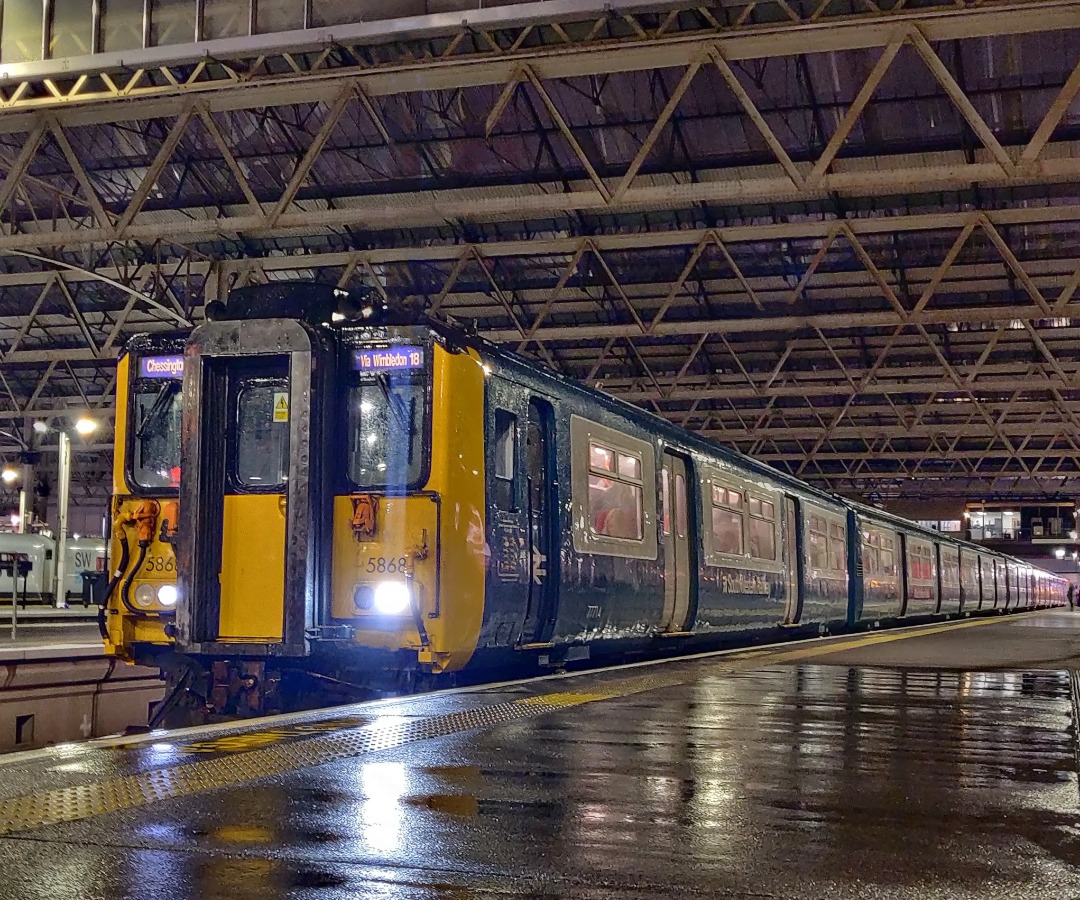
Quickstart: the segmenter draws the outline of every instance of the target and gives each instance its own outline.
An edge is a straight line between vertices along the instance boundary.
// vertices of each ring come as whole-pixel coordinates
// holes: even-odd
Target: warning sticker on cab
[[[273,411],[272,420],[276,423],[283,423],[289,421],[289,404],[287,392],[275,392],[273,396]]]

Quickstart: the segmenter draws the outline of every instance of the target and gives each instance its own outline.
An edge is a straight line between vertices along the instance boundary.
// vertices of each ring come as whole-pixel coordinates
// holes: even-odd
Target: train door
[[[783,625],[788,626],[796,625],[800,617],[800,606],[799,601],[801,580],[799,572],[799,557],[798,548],[799,544],[797,532],[799,525],[798,513],[795,498],[785,496],[784,503],[783,536],[782,543],[786,576],[786,598]]]
[[[899,614],[902,618],[907,614],[909,597],[910,581],[908,570],[908,538],[906,534],[899,533],[899,583],[901,600]]]
[[[663,456],[662,479],[662,504],[663,508],[665,605],[663,614],[664,630],[669,633],[683,633],[689,631],[689,620],[691,595],[690,536],[688,505],[688,473],[684,458],[666,451]]]
[[[289,429],[289,382],[282,363],[266,362],[242,372],[234,370],[226,388],[228,417],[224,432],[216,440],[226,462],[222,494],[219,620],[217,640],[224,642],[280,642],[284,607],[285,510],[290,452]]]
[[[326,542],[318,539],[322,513],[323,469],[316,448],[322,445],[319,410],[325,405],[324,382],[315,383],[311,339],[301,324],[287,319],[255,323],[211,322],[199,327],[190,339],[185,359],[184,406],[181,446],[180,533],[187,538],[179,543],[177,631],[179,646],[193,652],[209,645],[261,645],[274,654],[300,655],[306,652],[306,636],[319,620],[326,593],[321,573],[329,567],[320,563]]]
[[[558,529],[553,527],[553,519],[558,513],[553,476],[554,443],[553,414],[548,402],[533,397],[529,403],[526,424],[525,444],[526,506],[528,545],[528,605],[520,640],[523,645],[547,642],[550,638],[557,613],[558,553],[554,540]]]
[[[936,562],[935,584],[935,588],[937,595],[937,602],[934,609],[935,615],[942,611],[943,598],[945,589],[944,554],[948,551],[939,544],[935,542],[932,546],[932,552]]]

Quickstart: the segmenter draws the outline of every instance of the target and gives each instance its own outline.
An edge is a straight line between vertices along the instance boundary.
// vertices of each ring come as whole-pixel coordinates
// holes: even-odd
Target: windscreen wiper
[[[382,392],[387,403],[388,408],[395,419],[398,426],[411,437],[411,424],[407,421],[403,401],[391,393],[385,374],[376,375],[376,380]]]
[[[135,436],[137,440],[142,440],[150,430],[162,417],[169,406],[173,395],[179,391],[182,383],[175,381],[167,381],[159,388],[153,404],[142,423],[136,431]]]

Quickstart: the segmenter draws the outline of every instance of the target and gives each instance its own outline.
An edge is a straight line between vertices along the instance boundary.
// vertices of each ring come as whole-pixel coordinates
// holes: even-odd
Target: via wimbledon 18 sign
[[[167,355],[163,356],[151,356],[141,357],[139,361],[139,375],[143,378],[183,379],[184,370],[184,357],[180,355]]]
[[[354,368],[361,372],[381,372],[397,370],[408,370],[422,368],[424,363],[423,348],[412,346],[399,346],[390,348],[370,349],[362,349],[354,351]]]

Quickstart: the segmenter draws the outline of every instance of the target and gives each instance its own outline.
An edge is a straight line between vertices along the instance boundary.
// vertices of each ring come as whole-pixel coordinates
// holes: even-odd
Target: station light
[[[1054,555],[1056,559],[1061,560],[1065,558],[1066,552],[1064,548],[1056,548],[1054,551]]]
[[[10,467],[5,467],[0,474],[0,479],[6,484],[11,484],[17,480],[19,476],[18,471]]]
[[[95,432],[98,427],[97,421],[91,418],[83,416],[79,418],[75,424],[75,429],[77,433],[83,436],[87,436]]]
[[[33,429],[36,433],[41,434],[48,433],[49,427],[46,421],[39,419],[33,422]]]
[[[1078,532],[1075,530],[1071,530],[1069,534],[1070,539],[1074,541],[1078,539]]]

